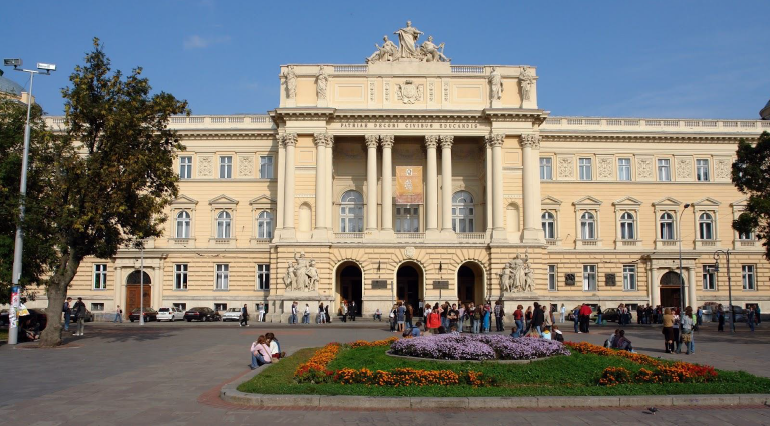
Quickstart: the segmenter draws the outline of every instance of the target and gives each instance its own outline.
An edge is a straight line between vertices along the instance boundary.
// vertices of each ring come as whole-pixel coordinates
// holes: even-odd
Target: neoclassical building
[[[181,195],[170,204],[165,236],[148,242],[144,255],[145,303],[157,309],[164,306],[225,308],[266,304],[269,321],[285,321],[292,301],[310,304],[313,314],[320,302],[337,308],[342,300],[355,301],[360,314],[386,311],[398,299],[419,307],[420,302],[503,300],[507,305],[547,303],[571,307],[584,302],[613,308],[621,303],[678,306],[682,297],[690,306],[729,300],[726,252],[730,251],[730,282],[735,305],[756,303],[770,310],[770,269],[759,240],[733,231],[730,222],[742,212],[746,198],[731,185],[730,172],[739,139],[756,139],[763,130],[770,130],[770,121],[551,116],[537,101],[538,78],[535,67],[454,65],[443,54],[443,45],[417,41],[421,33],[409,25],[399,31],[398,44],[388,40],[363,65],[303,64],[281,66],[279,106],[265,115],[175,117],[170,121],[186,148],[177,158]],[[68,294],[85,299],[93,311],[112,311],[117,303],[129,310],[139,304],[140,251],[122,249],[115,258],[84,260]],[[64,122],[61,117],[50,117],[53,128]],[[721,249],[718,272],[714,254]]]

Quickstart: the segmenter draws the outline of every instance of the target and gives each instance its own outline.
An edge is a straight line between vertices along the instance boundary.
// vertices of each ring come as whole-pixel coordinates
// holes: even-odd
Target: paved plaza
[[[0,346],[0,358],[3,364],[0,386],[4,391],[0,404],[0,416],[5,424],[49,425],[60,424],[124,424],[133,423],[194,424],[262,424],[413,425],[434,423],[453,424],[588,424],[770,424],[770,407],[679,407],[663,408],[653,416],[641,408],[577,409],[460,410],[409,410],[394,406],[375,411],[345,410],[267,410],[230,405],[218,399],[220,386],[248,372],[248,346],[257,336],[267,331],[275,332],[287,352],[335,341],[370,340],[392,336],[385,323],[358,320],[356,323],[298,326],[260,324],[243,329],[236,324],[208,323],[89,324],[83,338],[67,336],[65,345],[56,349],[39,349],[30,344]],[[626,333],[640,353],[709,364],[721,369],[742,370],[770,378],[768,347],[769,332],[761,326],[752,334],[743,323],[736,334],[716,333],[716,327],[710,324],[696,335],[696,354],[665,355],[659,328],[631,325]],[[571,324],[563,324],[567,340],[601,343],[616,326],[592,327],[590,334],[573,334]]]

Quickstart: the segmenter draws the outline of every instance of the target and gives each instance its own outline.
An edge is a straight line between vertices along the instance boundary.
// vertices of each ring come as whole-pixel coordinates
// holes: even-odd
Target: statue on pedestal
[[[378,49],[373,54],[368,57],[366,61],[367,63],[378,62],[389,62],[397,59],[399,51],[398,47],[391,41],[389,40],[387,36],[383,36],[383,40],[384,42],[382,47],[376,44],[374,46]]]
[[[496,67],[493,67],[488,80],[490,84],[491,98],[493,101],[501,99],[503,90],[503,85],[502,78],[501,74],[497,71]]]
[[[289,64],[287,71],[285,71],[283,75],[286,81],[286,93],[288,99],[296,99],[297,76],[294,70],[294,66]]]
[[[400,29],[393,34],[398,35],[399,45],[397,46],[385,36],[383,38],[384,43],[381,47],[375,43],[376,51],[366,59],[366,63],[389,62],[403,60],[410,60],[424,62],[451,62],[443,53],[444,43],[437,45],[433,43],[433,37],[429,36],[427,40],[420,45],[416,44],[420,36],[424,33],[411,26],[411,21],[407,21],[406,27]]]
[[[307,292],[316,291],[319,281],[319,276],[315,260],[307,259],[303,251],[298,255],[294,255],[295,262],[289,262],[286,273],[283,279],[287,291],[302,291]]]
[[[519,81],[521,86],[522,100],[529,100],[531,95],[530,96],[532,86],[534,83],[534,78],[529,72],[527,67],[523,67],[520,73],[519,77]]]
[[[316,77],[317,85],[317,100],[326,100],[327,96],[328,75],[326,73],[323,65],[321,65],[318,73]]]
[[[526,252],[523,258],[518,254],[510,261],[505,264],[502,271],[499,275],[501,288],[502,292],[533,292],[535,287],[533,272],[528,262],[528,256]]]

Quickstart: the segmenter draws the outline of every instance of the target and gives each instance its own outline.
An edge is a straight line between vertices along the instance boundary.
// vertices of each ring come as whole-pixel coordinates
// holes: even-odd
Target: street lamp
[[[680,295],[680,304],[681,312],[684,312],[685,308],[685,282],[683,278],[682,257],[682,245],[681,224],[681,220],[684,213],[686,209],[690,207],[691,204],[687,203],[684,206],[683,210],[679,213],[679,217],[677,223],[678,228],[677,232],[677,236],[679,241],[679,265],[680,287],[681,288]]]
[[[735,334],[735,317],[733,305],[732,300],[731,283],[730,264],[730,250],[729,249],[725,250],[718,250],[714,253],[715,265],[715,269],[718,277],[719,267],[719,260],[721,255],[725,255],[727,260],[727,267],[728,289],[728,300],[730,311],[730,324],[731,332]]]
[[[33,80],[34,74],[50,75],[50,72],[56,70],[55,64],[37,63],[37,70],[20,68],[23,63],[21,59],[15,58],[3,59],[4,66],[13,66],[14,70],[29,73],[29,90],[27,100],[27,112],[24,139],[20,187],[20,202],[19,219],[16,230],[13,265],[12,280],[12,293],[18,294],[19,290],[18,285],[21,276],[22,268],[23,236],[22,223],[24,219],[25,209],[25,205],[24,200],[26,195],[28,160],[31,128],[30,127],[30,121],[32,97]],[[12,345],[17,343],[18,335],[16,313],[18,307],[19,297],[12,298],[12,304],[9,311],[9,327],[8,344]]]

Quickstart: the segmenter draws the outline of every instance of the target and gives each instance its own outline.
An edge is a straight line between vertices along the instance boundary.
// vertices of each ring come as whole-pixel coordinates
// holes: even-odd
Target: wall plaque
[[[612,273],[609,273],[605,274],[605,285],[608,286],[615,286],[616,284],[616,274]]]
[[[387,280],[372,280],[371,283],[371,288],[374,289],[386,289],[388,288],[388,284]]]
[[[433,289],[449,289],[449,281],[445,281],[435,280],[437,281],[433,281]]]
[[[575,274],[571,273],[566,273],[568,274],[564,274],[565,285],[570,286],[574,286],[575,284]]]

